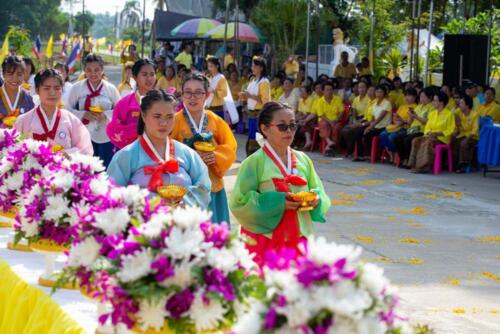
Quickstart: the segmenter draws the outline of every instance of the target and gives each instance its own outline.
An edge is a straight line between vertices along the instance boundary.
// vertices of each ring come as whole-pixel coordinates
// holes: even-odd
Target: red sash
[[[44,133],[40,134],[37,134],[33,133],[33,139],[41,141],[46,141],[49,139],[55,140],[56,132],[58,128],[60,122],[61,116],[61,111],[58,109],[55,116],[56,117],[55,122],[53,127],[49,132],[47,124],[41,110],[39,105],[35,110],[37,115],[40,120]]]
[[[284,247],[296,249],[300,240],[300,228],[297,213],[295,210],[285,210],[281,220],[276,228],[273,232],[271,242],[271,247],[274,249],[279,249]],[[279,169],[283,176],[283,178],[273,178],[272,180],[277,192],[290,192],[289,185],[300,186],[307,186],[307,181],[302,176],[296,175],[288,174],[276,157],[265,144],[263,147],[264,152],[266,153]],[[291,169],[292,171],[296,170],[296,158],[292,149],[290,157],[291,159]]]
[[[158,187],[163,185],[163,174],[170,173],[177,173],[179,169],[179,165],[177,160],[175,160],[175,151],[174,142],[170,139],[169,160],[164,162],[159,160],[149,145],[146,141],[143,136],[139,137],[140,144],[143,149],[150,158],[158,164],[144,167],[144,172],[146,175],[151,174],[150,180],[148,184],[148,189],[153,192],[157,192]]]
[[[89,111],[90,111],[91,103],[92,98],[100,96],[101,91],[104,85],[101,80],[101,83],[95,91],[92,86],[88,80],[86,82],[88,89],[91,92],[86,97],[84,105],[84,110]],[[82,119],[83,124],[89,124],[89,120],[85,119]]]

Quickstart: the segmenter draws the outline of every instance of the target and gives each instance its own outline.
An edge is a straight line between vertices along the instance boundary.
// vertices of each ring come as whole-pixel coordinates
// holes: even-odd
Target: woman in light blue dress
[[[117,185],[137,184],[142,188],[147,188],[153,192],[157,192],[159,186],[166,185],[178,185],[187,189],[187,193],[183,198],[183,203],[187,205],[195,205],[206,209],[210,201],[210,193],[211,185],[207,167],[196,152],[184,144],[169,138],[173,127],[176,101],[174,96],[161,91],[154,90],[147,93],[141,101],[141,111],[138,123],[138,139],[115,154],[108,168],[107,172]]]

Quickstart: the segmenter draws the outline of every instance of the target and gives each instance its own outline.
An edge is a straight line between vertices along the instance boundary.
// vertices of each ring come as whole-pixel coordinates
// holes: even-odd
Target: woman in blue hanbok
[[[158,187],[166,185],[178,185],[183,187],[188,191],[182,200],[183,204],[199,206],[206,209],[210,201],[210,193],[211,185],[207,167],[197,153],[186,145],[169,138],[173,127],[176,101],[174,97],[162,91],[153,90],[147,93],[141,102],[141,112],[138,123],[138,139],[115,154],[108,168],[108,173],[117,185],[125,186],[129,184],[136,184],[143,188],[147,188],[152,192],[158,192]]]

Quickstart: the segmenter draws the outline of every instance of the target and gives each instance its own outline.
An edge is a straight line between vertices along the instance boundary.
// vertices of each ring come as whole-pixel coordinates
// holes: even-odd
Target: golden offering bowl
[[[64,104],[63,103],[59,103],[58,106],[59,109],[63,109],[64,108]]]
[[[158,187],[158,193],[162,198],[166,200],[179,201],[182,199],[187,192],[187,189],[181,186],[177,185],[164,185],[166,186],[162,186]]]
[[[12,128],[14,125],[17,119],[17,117],[15,116],[8,116],[4,118],[3,117],[2,121],[4,125],[10,128]]]
[[[91,106],[89,109],[91,112],[100,113],[104,112],[104,110],[102,106],[98,105],[94,106]]]
[[[27,83],[24,83],[20,86],[24,89],[27,90],[31,90],[32,86],[31,85]]]
[[[206,152],[212,152],[215,150],[215,146],[211,142],[197,141],[198,142],[194,142],[194,148],[199,151]]]
[[[53,252],[64,252],[69,250],[69,249],[68,245],[60,244],[59,244],[54,241],[47,239],[39,239],[38,241],[32,242],[29,244],[31,249],[36,251]]]
[[[312,202],[317,198],[317,194],[315,192],[309,191],[300,191],[302,192],[294,193],[292,194],[292,198],[294,201],[301,202],[301,206],[298,211],[310,211],[314,209],[310,204]]]
[[[54,152],[59,152],[64,150],[64,147],[62,145],[56,144],[52,144],[51,148],[50,149],[51,152],[56,153]]]

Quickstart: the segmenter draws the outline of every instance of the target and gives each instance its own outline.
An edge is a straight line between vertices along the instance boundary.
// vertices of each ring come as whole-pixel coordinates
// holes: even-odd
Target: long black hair
[[[205,92],[208,92],[210,84],[210,82],[207,77],[201,74],[199,74],[195,73],[188,76],[184,81],[182,85],[182,90],[184,90],[184,88],[187,82],[192,81],[198,81],[202,83],[204,88]]]
[[[261,57],[254,57],[253,60],[253,64],[254,64],[262,68],[261,77],[260,79],[265,78],[266,78],[268,74],[267,69],[267,63],[265,59]]]
[[[176,98],[172,95],[167,93],[162,90],[150,90],[141,100],[141,113],[145,114],[149,111],[153,104],[159,102],[163,102],[176,103]],[[138,135],[142,135],[145,130],[145,124],[141,116],[139,116],[137,130]]]
[[[35,75],[34,81],[36,89],[39,89],[42,84],[48,79],[50,78],[54,78],[58,80],[62,87],[63,85],[64,87],[64,81],[60,72],[54,69],[44,69],[46,70],[42,70]]]
[[[19,68],[21,68],[24,72],[25,65],[26,67],[25,63],[21,57],[17,56],[8,56],[3,60],[2,65],[2,71],[4,74],[7,73],[13,73]]]
[[[154,68],[155,68],[155,65],[153,61],[149,59],[145,58],[144,59],[140,59],[135,62],[132,68],[132,73],[134,77],[137,77],[139,75],[140,71],[143,66],[150,65]]]
[[[214,65],[217,69],[219,73],[222,72],[221,67],[221,65],[218,58],[214,57],[210,57],[207,59],[207,63],[210,63]]]

